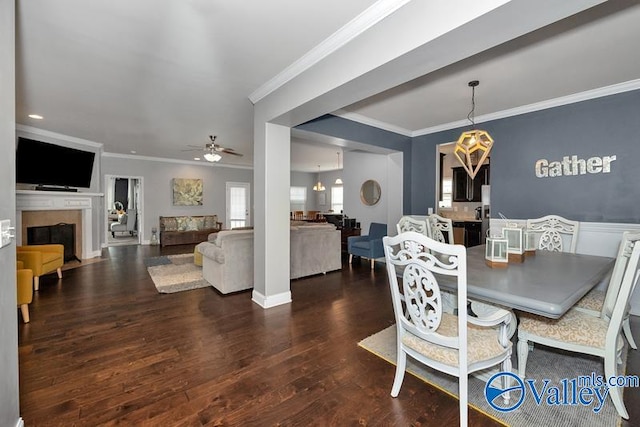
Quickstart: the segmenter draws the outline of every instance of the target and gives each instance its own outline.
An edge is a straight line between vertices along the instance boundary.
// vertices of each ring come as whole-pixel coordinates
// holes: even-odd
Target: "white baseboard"
[[[265,309],[271,308],[277,306],[290,303],[292,303],[291,292],[289,291],[274,295],[266,296],[259,292],[254,289],[252,293],[252,301]]]

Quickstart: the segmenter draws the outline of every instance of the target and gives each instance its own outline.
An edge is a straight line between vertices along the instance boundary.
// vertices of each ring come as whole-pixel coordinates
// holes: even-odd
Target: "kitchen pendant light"
[[[479,81],[475,80],[468,83],[472,90],[472,107],[470,112],[467,117],[471,123],[472,130],[468,131],[462,133],[456,143],[454,154],[458,160],[472,179],[476,176],[482,165],[488,156],[494,142],[489,133],[483,130],[472,129],[475,127],[474,117],[475,109],[475,87],[479,86]]]
[[[338,185],[342,185],[343,183],[342,179],[339,177],[335,180],[335,184]],[[338,170],[341,170],[340,163],[340,152],[337,152],[338,160]]]
[[[325,191],[326,189],[324,185],[321,182],[318,175],[318,181],[314,186],[313,189],[315,191]],[[318,165],[318,174],[320,173],[320,165]]]

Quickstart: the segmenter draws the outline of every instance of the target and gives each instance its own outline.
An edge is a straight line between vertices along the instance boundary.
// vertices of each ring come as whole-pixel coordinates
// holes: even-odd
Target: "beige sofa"
[[[210,236],[210,241],[197,244],[197,250],[202,254],[203,266],[203,277],[219,291],[224,294],[253,288],[254,260],[253,230],[224,230]],[[331,224],[315,224],[300,226],[292,226],[290,233],[290,277],[293,279],[341,269],[341,233]]]

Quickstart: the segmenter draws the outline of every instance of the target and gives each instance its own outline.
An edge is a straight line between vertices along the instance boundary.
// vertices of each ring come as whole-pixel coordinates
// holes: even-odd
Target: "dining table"
[[[556,319],[562,316],[593,288],[606,278],[612,270],[616,259],[609,257],[537,250],[534,255],[526,256],[523,262],[509,262],[506,268],[491,268],[485,262],[485,245],[479,245],[467,249],[467,296],[471,299]],[[456,292],[456,278],[442,276],[438,280],[443,289]]]

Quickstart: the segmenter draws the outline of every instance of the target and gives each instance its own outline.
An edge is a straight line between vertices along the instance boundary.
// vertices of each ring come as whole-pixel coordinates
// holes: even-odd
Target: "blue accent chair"
[[[387,225],[380,223],[371,223],[369,229],[368,235],[358,236],[352,236],[348,237],[348,242],[349,264],[351,264],[354,255],[370,259],[371,269],[374,269],[375,261],[376,258],[380,258],[385,256],[382,242],[382,238],[387,235]]]

